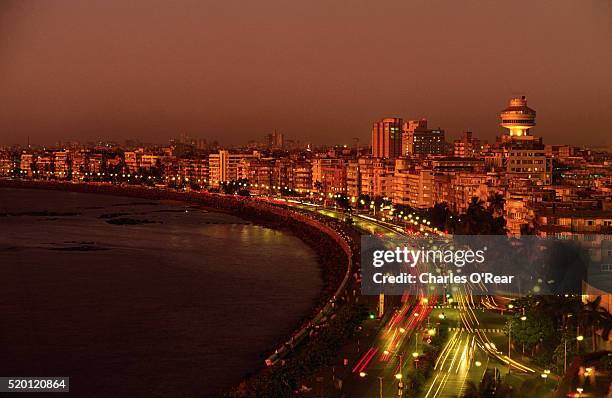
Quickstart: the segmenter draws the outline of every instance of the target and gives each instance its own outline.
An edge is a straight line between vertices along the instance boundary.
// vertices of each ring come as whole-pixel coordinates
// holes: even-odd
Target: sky
[[[503,131],[499,124],[499,112],[513,95],[527,95],[528,105],[537,111],[537,125],[532,134],[543,137],[546,144],[612,145],[612,2],[604,0],[455,1],[417,0],[295,0],[221,1],[193,0],[162,1],[156,0],[0,0],[0,144],[27,143],[51,144],[60,140],[133,139],[162,143],[182,133],[230,145],[259,139],[276,128],[288,138],[316,144],[351,143],[355,136],[368,145],[373,122],[384,117],[427,118],[431,127],[442,127],[451,138],[469,129],[477,136],[491,141]]]

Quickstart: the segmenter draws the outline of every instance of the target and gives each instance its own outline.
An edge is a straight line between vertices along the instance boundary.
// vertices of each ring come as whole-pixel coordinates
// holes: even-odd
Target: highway
[[[381,397],[415,396],[400,388],[399,374],[404,375],[409,367],[414,366],[414,356],[422,355],[422,339],[430,329],[427,324],[433,325],[442,311],[455,324],[441,353],[436,360],[434,372],[419,395],[423,398],[461,397],[469,380],[478,385],[487,369],[495,369],[499,372],[508,373],[508,366],[515,372],[535,374],[536,370],[508,357],[501,347],[506,338],[501,331],[506,320],[499,312],[499,306],[487,296],[479,296],[472,294],[480,286],[469,286],[460,291],[455,291],[449,301],[455,303],[454,308],[433,310],[436,304],[442,304],[439,297],[427,295],[420,291],[404,295],[397,309],[384,319],[385,323],[357,362],[352,365],[352,377],[342,390],[349,397]],[[368,233],[393,237],[412,238],[403,229],[367,216],[353,216],[355,226]],[[335,210],[294,203],[290,205],[342,220],[347,215]]]

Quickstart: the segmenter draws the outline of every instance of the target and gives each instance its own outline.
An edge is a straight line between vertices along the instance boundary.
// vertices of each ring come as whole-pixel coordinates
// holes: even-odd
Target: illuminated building
[[[332,157],[325,157],[321,158],[316,158],[312,159],[312,176],[313,190],[317,192],[337,194],[342,193],[346,193],[346,167],[344,159]]]
[[[394,163],[392,160],[367,157],[358,158],[359,168],[359,174],[361,194],[369,195],[371,197],[388,197],[392,196],[393,184]]]
[[[255,150],[252,154],[233,154],[226,150],[221,150],[217,153],[209,154],[209,184],[216,187],[222,182],[227,182],[238,179],[238,165],[242,159],[249,158],[255,158],[259,156]]]
[[[301,192],[311,191],[312,186],[312,167],[310,163],[306,161],[299,161],[293,164],[293,188]]]
[[[54,166],[53,170],[56,178],[64,179],[69,177],[71,166],[70,152],[66,151],[59,151],[54,153]]]
[[[552,182],[552,160],[545,155],[544,149],[534,148],[518,148],[510,148],[507,157],[507,169],[506,171],[508,179],[514,183],[516,183],[522,180],[528,185],[550,185]]]
[[[453,153],[455,157],[474,157],[480,154],[480,140],[472,137],[472,132],[468,131],[463,133],[460,139],[454,141],[453,146]]]
[[[141,151],[128,151],[124,152],[124,158],[126,167],[128,172],[133,173],[138,172],[140,165],[142,153]]]
[[[393,190],[392,197],[395,204],[410,206],[414,208],[428,208],[434,206],[433,193],[433,189],[434,171],[420,168],[412,168],[403,170],[396,168],[393,179]]]
[[[386,118],[373,124],[372,133],[372,157],[377,158],[395,158],[402,155],[402,134],[401,130],[402,126],[402,118]]]
[[[263,159],[253,158],[242,158],[238,164],[238,178],[248,180],[249,184],[252,184],[252,191],[259,193],[266,193],[269,191],[269,187],[276,185],[273,181],[273,176],[274,160],[270,158]]]
[[[500,113],[502,127],[508,130],[507,138],[512,139],[531,139],[529,130],[535,126],[536,111],[528,107],[526,98],[523,95],[522,97],[512,98],[510,101],[509,106]]]
[[[177,166],[177,173],[180,180],[199,185],[206,185],[209,177],[208,171],[209,172],[207,159],[203,158],[189,159],[191,158],[186,158],[182,159],[178,159]]]
[[[446,151],[445,134],[443,129],[428,129],[426,119],[420,120],[411,120],[403,124],[402,129],[402,149],[403,155],[444,155]]]
[[[361,187],[360,180],[361,176],[360,167],[358,159],[349,159],[347,163],[347,172],[346,170],[347,178],[347,195],[353,197],[358,197],[361,193]]]
[[[12,174],[13,170],[17,169],[17,164],[11,153],[7,152],[0,151],[0,175],[6,176]]]

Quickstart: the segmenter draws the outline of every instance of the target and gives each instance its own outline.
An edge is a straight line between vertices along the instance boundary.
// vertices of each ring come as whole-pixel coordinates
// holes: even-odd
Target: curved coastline
[[[341,299],[349,282],[352,268],[353,259],[356,251],[351,239],[330,227],[311,215],[277,205],[234,196],[211,194],[203,192],[182,192],[137,186],[120,186],[108,184],[87,184],[47,181],[4,180],[0,180],[0,187],[57,190],[131,197],[159,200],[172,200],[213,210],[232,214],[257,224],[290,232],[303,241],[317,253],[319,265],[323,274],[324,285],[318,303],[308,317],[296,327],[293,333],[283,342],[279,342],[276,349],[270,347],[264,364],[271,366],[281,359],[314,328],[321,323],[325,322],[334,309],[334,303]]]

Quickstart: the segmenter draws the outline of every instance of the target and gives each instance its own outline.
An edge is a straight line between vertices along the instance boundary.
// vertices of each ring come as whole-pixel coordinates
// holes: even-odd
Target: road
[[[501,349],[505,336],[502,331],[505,319],[493,301],[485,296],[476,296],[472,294],[474,287],[468,287],[461,291],[454,292],[450,301],[455,303],[454,309],[449,308],[434,310],[435,304],[441,304],[441,298],[427,295],[420,291],[404,295],[393,313],[383,319],[384,324],[375,335],[355,364],[351,364],[351,374],[344,384],[343,392],[349,397],[401,397],[398,375],[406,373],[407,369],[415,363],[413,355],[422,354],[422,340],[434,322],[442,311],[456,324],[449,334],[448,340],[436,362],[434,375],[427,382],[421,394],[421,398],[461,397],[469,380],[477,385],[488,368],[506,374],[509,366],[515,372],[536,373],[536,370],[508,357]],[[391,238],[411,236],[402,232],[402,228],[367,217],[354,216],[353,220],[356,227],[370,234],[383,234]],[[339,219],[346,217],[344,213],[334,210],[294,203],[293,206]],[[485,310],[483,304],[490,309]]]
[[[380,396],[382,391],[383,396],[398,396],[398,388],[400,381],[395,375],[404,374],[408,367],[414,363],[413,353],[422,354],[423,339],[431,329],[428,325],[429,320],[428,316],[436,302],[437,298],[416,291],[411,294],[406,294],[397,301],[397,309],[383,319],[384,325],[370,340],[371,344],[363,348],[362,353],[351,367],[349,379],[345,386],[344,391],[348,397],[359,397]],[[403,235],[399,232],[402,228],[397,228],[365,218],[354,216],[353,221],[355,226],[368,234],[384,235],[390,238],[397,238]],[[326,216],[341,219],[345,217],[343,213],[333,210],[293,203],[295,207],[317,212]]]

